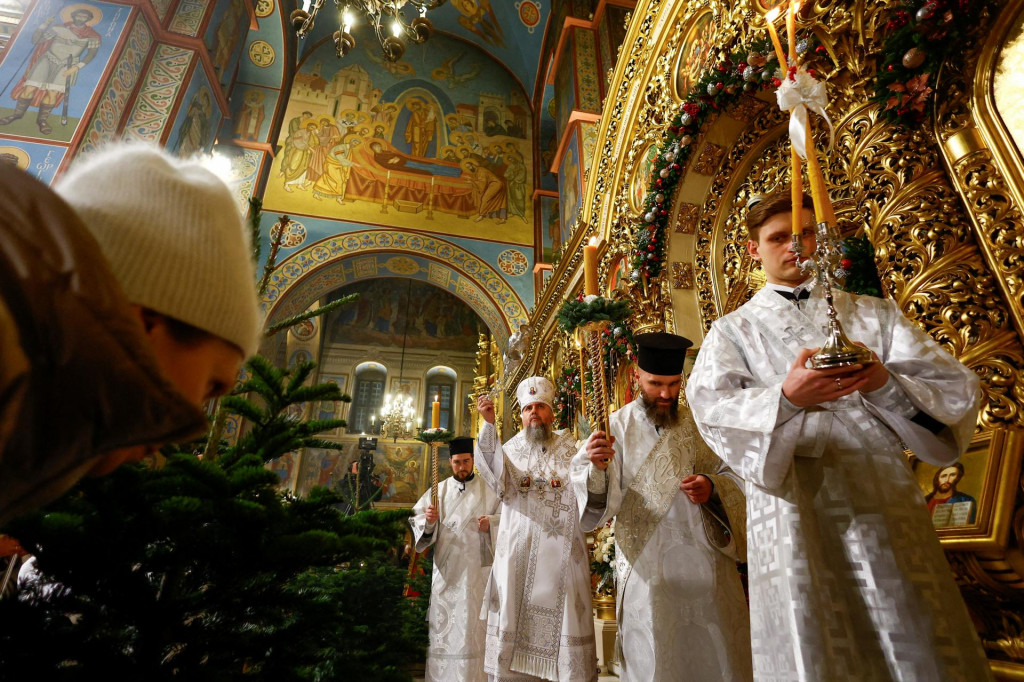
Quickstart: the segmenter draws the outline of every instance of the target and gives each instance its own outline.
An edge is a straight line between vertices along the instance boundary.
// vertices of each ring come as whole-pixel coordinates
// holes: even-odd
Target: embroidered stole
[[[737,543],[737,551],[745,557],[745,497],[733,480],[717,474],[722,462],[703,441],[697,433],[688,409],[680,406],[680,422],[674,427],[664,429],[627,489],[618,513],[616,541],[630,567],[623,576],[623,582],[679,492],[680,481],[690,475],[701,472],[711,479],[722,505],[724,514],[714,514],[713,510],[700,505],[709,542],[718,549],[723,549],[722,538],[715,524],[722,523],[728,524],[726,531],[732,534]],[[723,519],[706,518],[710,515],[727,517]]]

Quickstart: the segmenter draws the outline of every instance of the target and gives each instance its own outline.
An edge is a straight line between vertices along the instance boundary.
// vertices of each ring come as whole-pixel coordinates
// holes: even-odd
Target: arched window
[[[456,372],[448,367],[438,366],[428,371],[426,379],[426,385],[424,413],[423,422],[424,428],[429,428],[431,424],[432,412],[432,404],[436,396],[440,406],[440,427],[445,429],[454,430],[455,426],[453,416],[454,412],[453,408],[455,399]]]
[[[355,387],[348,425],[348,433],[376,433],[380,426],[379,419],[370,419],[379,415],[384,396],[384,390],[387,372],[385,367],[378,363],[369,362],[358,365],[355,371]]]

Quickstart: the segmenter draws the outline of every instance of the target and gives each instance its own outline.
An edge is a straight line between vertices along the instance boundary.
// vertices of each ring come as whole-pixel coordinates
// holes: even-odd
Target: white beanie
[[[74,208],[99,244],[129,301],[213,334],[239,347],[247,357],[255,353],[263,320],[258,306],[250,237],[228,186],[197,159],[180,159],[155,146],[136,143],[117,143],[77,159],[55,186],[56,192]]]
[[[553,409],[555,390],[553,385],[547,378],[539,376],[535,376],[526,378],[519,383],[516,390],[517,399],[519,403],[520,410],[525,409],[528,405],[539,402],[545,404]]]

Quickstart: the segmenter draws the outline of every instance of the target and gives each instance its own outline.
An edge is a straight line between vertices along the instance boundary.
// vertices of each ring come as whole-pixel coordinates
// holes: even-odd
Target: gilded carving
[[[694,271],[692,263],[675,261],[671,263],[671,276],[673,289],[694,289]]]
[[[679,211],[674,230],[676,234],[694,234],[699,217],[700,209],[698,205],[687,202],[678,202]]]
[[[718,167],[724,154],[724,148],[716,144],[710,142],[706,142],[700,152],[696,161],[693,165],[693,170],[697,173],[708,176],[713,175],[715,171]]]

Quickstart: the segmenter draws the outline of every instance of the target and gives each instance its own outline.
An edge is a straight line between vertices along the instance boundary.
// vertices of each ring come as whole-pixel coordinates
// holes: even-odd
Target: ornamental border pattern
[[[292,255],[279,266],[272,276],[262,301],[263,308],[275,317],[287,314],[289,304],[281,305],[302,279],[328,264],[362,253],[377,251],[402,252],[421,255],[442,262],[476,285],[491,299],[491,303],[501,316],[504,331],[515,329],[527,322],[526,308],[519,297],[502,278],[480,258],[456,244],[431,236],[397,230],[365,230],[338,235],[318,242]],[[503,329],[494,330],[497,336]]]
[[[153,43],[153,34],[143,16],[139,15],[130,32],[126,46],[108,82],[111,84],[98,103],[89,126],[83,137],[83,141],[78,153],[91,150],[117,136],[117,127],[146,58]]]

